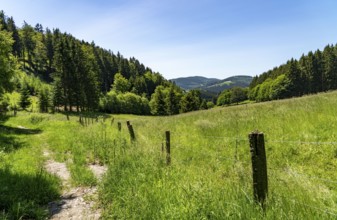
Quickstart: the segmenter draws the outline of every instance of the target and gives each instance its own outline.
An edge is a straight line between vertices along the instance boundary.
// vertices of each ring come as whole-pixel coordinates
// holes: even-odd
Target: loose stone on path
[[[51,159],[46,161],[45,168],[49,173],[56,175],[61,178],[63,186],[67,189],[61,196],[60,200],[51,202],[48,205],[50,215],[50,219],[55,220],[67,219],[72,220],[96,220],[100,219],[101,214],[101,210],[96,208],[94,200],[97,200],[97,187],[80,187],[70,188],[70,181],[71,175],[67,168],[66,164],[64,163],[57,162]],[[94,165],[90,165],[89,167],[92,171],[98,180],[100,180],[106,171],[108,169],[104,166]],[[46,151],[42,154],[46,157],[50,157],[50,153]]]

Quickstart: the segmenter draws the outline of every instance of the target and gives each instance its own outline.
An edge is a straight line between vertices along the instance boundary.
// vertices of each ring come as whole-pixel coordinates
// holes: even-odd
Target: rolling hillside
[[[220,81],[222,81],[221,80],[214,78],[210,78],[199,76],[194,76],[190,77],[183,77],[172,79],[171,80],[171,81],[177,83],[175,84],[185,90],[189,90],[202,87],[212,83],[216,83]]]
[[[234,76],[221,80],[213,78],[209,78],[197,76],[193,76],[195,77],[185,77],[173,79],[170,80],[174,82],[183,89],[185,90],[198,89],[204,90],[208,92],[217,94],[218,93],[226,89],[228,89],[234,87],[248,87],[252,80],[252,76]]]

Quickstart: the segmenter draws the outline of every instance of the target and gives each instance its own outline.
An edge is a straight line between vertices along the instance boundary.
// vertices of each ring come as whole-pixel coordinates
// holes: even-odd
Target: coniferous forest
[[[337,89],[337,46],[327,45],[323,51],[318,50],[314,52],[310,52],[306,55],[302,55],[299,60],[291,59],[287,63],[254,77],[252,83],[250,84],[249,97],[251,100],[264,101],[287,98],[294,97]]]
[[[2,41],[1,68],[8,68],[1,72],[1,89],[8,92],[17,91],[22,95],[19,106],[12,104],[11,108],[19,108],[24,109],[30,104],[29,96],[37,96],[39,100],[39,108],[41,112],[56,111],[99,111],[109,113],[124,113],[148,115],[170,115],[200,109],[203,103],[197,91],[185,92],[173,83],[167,80],[159,73],[152,70],[133,57],[129,59],[123,57],[119,52],[115,53],[97,46],[94,42],[90,43],[79,40],[67,33],[62,33],[58,28],[51,30],[39,24],[32,26],[25,21],[21,28],[17,27],[12,17],[8,17],[1,10],[0,19]],[[4,109],[10,104],[5,99],[1,102]]]

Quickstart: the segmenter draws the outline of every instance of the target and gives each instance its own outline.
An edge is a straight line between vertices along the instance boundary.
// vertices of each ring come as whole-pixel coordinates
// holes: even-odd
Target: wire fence
[[[285,197],[281,195],[278,195],[284,199],[286,201],[295,205],[297,205],[305,207],[318,211],[322,213],[328,214],[333,216],[337,216],[337,210],[335,210],[325,207],[319,207],[311,205],[309,205],[306,203],[300,202],[296,199],[295,198],[291,198]]]
[[[249,162],[249,142],[248,137],[232,136],[201,135],[182,135],[177,132],[172,133],[173,144],[177,149],[184,148],[188,148],[190,144],[185,143],[189,141],[193,142],[196,138],[198,141],[203,140],[203,144],[206,146],[210,146],[216,144],[224,146],[231,149],[230,154],[233,154],[230,156],[225,156],[228,155],[228,151],[224,154],[222,154],[223,148],[214,148],[219,151],[219,158],[230,161],[234,164],[238,162],[243,162],[242,159],[243,159],[242,155],[245,155],[245,161],[248,166]],[[282,168],[278,168],[268,167],[268,170],[274,171],[272,177],[272,181],[279,181],[280,179],[276,177],[277,175],[284,174],[295,180],[307,181],[309,180],[318,186],[321,186],[314,182],[318,181],[322,183],[328,184],[332,184],[337,186],[337,180],[331,178],[323,177],[296,171],[297,170],[292,168],[291,169],[292,165],[286,164],[286,166]],[[330,146],[337,147],[337,142],[333,141],[323,141],[289,140],[275,140],[266,138],[265,142],[266,145],[271,144],[286,144],[299,145]],[[323,213],[333,216],[337,216],[337,209],[333,209],[326,206],[314,205],[299,201],[295,198],[284,197],[284,200],[297,205],[301,206]],[[161,137],[161,143],[165,143],[165,139]],[[267,154],[272,153],[267,150]]]
[[[172,154],[176,151],[192,149],[195,145],[203,144],[203,147],[212,148],[210,150],[203,152],[204,156],[214,157],[215,156],[218,161],[229,161],[234,165],[238,163],[243,164],[246,171],[243,173],[249,175],[251,167],[250,164],[249,141],[248,136],[237,135],[235,136],[203,135],[192,133],[193,134],[184,135],[174,130],[171,134],[171,144],[174,149]],[[272,172],[269,178],[273,183],[281,181],[280,186],[286,181],[292,180],[309,181],[314,185],[321,186],[316,182],[337,186],[337,179],[326,177],[319,175],[309,174],[296,170],[297,165],[296,163],[294,168],[292,164],[280,164],[273,161],[272,166],[267,169]],[[337,146],[337,141],[323,141],[301,140],[279,140],[266,137],[265,141],[266,145],[273,144],[272,146],[276,146],[279,144],[303,145],[326,146]],[[287,202],[333,216],[337,216],[337,209],[312,202],[308,203],[300,201],[296,198],[285,197],[281,195],[276,195],[281,197]],[[149,137],[145,138],[144,134],[143,140],[147,139],[146,144],[155,144],[164,154],[166,142],[165,134],[162,130],[164,129],[158,127],[157,132],[149,132]],[[272,155],[273,151],[267,148],[267,155]],[[283,175],[289,176],[287,180],[279,177]],[[194,153],[194,151],[185,151],[189,153]],[[324,185],[323,188],[332,188]],[[321,138],[315,136],[316,140]],[[175,162],[176,158],[173,158],[173,162]]]

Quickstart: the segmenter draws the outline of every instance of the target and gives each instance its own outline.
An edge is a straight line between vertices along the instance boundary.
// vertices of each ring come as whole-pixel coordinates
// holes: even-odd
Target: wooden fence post
[[[134,132],[133,127],[130,123],[130,121],[127,121],[127,125],[130,135],[131,141],[135,141],[135,136]]]
[[[121,131],[121,126],[122,126],[120,121],[119,123],[118,121],[118,131]]]
[[[264,202],[266,198],[268,191],[268,185],[267,166],[265,150],[264,135],[263,133],[260,133],[256,131],[249,134],[250,150],[252,163],[253,179],[253,183],[254,197],[255,201],[261,204],[264,209]]]
[[[165,133],[166,139],[166,161],[167,165],[170,165],[171,163],[171,158],[170,151],[171,153],[170,148],[170,131],[166,131]]]

